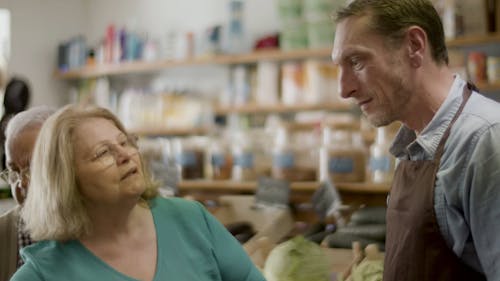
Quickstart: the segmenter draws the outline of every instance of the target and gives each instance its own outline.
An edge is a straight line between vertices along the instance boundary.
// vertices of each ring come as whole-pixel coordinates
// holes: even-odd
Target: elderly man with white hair
[[[29,182],[29,171],[32,152],[41,127],[45,121],[55,110],[46,107],[35,107],[17,114],[9,121],[5,132],[6,138],[5,145],[6,161],[7,169],[1,173],[2,178],[10,184],[13,197],[17,201],[18,205],[0,217],[0,259],[0,281],[4,281],[9,280],[14,273],[22,264],[22,260],[19,254],[20,249],[32,243],[30,235],[22,230],[23,222],[19,216],[19,212],[22,207],[26,195]]]

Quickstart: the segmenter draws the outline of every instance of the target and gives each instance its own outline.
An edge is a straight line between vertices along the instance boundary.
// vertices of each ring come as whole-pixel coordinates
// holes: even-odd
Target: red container
[[[467,65],[468,70],[469,78],[472,82],[486,82],[487,78],[486,73],[486,54],[485,54],[481,52],[470,52],[468,56]]]

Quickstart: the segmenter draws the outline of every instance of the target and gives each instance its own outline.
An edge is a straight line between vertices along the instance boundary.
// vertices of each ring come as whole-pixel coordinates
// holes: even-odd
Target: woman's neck
[[[92,227],[91,232],[80,239],[83,243],[85,241],[89,242],[91,241],[96,242],[115,241],[128,238],[133,237],[145,222],[147,217],[150,216],[149,211],[146,204],[138,203],[132,206],[126,206],[122,205],[116,206],[104,206],[106,207],[93,206],[89,211],[89,216],[92,223]]]

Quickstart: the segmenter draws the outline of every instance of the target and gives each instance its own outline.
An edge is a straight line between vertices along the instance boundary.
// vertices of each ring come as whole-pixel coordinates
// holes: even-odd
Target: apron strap
[[[444,154],[444,150],[445,144],[450,134],[451,130],[452,127],[462,112],[466,104],[472,93],[472,91],[477,91],[477,90],[476,86],[472,83],[467,81],[467,85],[464,87],[462,97],[463,95],[463,100],[457,112],[450,123],[442,137],[438,146],[435,156],[435,160],[440,161],[443,154]]]

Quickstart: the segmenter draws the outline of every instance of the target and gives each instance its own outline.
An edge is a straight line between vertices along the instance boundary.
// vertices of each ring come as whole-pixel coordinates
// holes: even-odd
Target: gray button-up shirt
[[[473,93],[460,116],[455,123],[447,140],[437,176],[434,194],[434,205],[437,221],[443,236],[454,253],[470,266],[486,275],[487,279],[500,281],[500,104],[477,93]],[[411,160],[432,160],[440,140],[463,100],[462,93],[466,82],[457,75],[446,99],[431,121],[418,136],[410,129],[404,126],[399,130],[390,152],[400,159]]]

